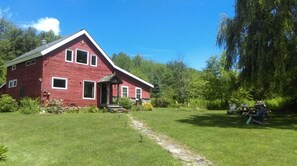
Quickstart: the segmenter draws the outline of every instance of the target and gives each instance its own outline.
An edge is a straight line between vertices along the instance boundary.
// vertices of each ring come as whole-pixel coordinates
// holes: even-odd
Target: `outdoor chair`
[[[235,103],[229,105],[229,110],[227,110],[227,114],[233,114],[237,113],[237,108]]]

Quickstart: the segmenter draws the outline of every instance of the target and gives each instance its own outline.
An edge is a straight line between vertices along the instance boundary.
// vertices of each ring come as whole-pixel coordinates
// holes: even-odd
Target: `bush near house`
[[[153,107],[151,103],[144,103],[143,106],[145,111],[152,111]]]
[[[27,97],[24,98],[20,100],[20,104],[19,111],[24,114],[35,114],[40,113],[40,103],[38,99],[34,99]]]
[[[63,104],[63,100],[61,99],[51,99],[46,102],[48,102],[45,110],[47,111],[45,112],[56,114],[63,113],[63,110],[62,106]]]
[[[123,97],[124,98],[120,98],[119,103],[123,108],[127,109],[131,109],[133,105],[133,104],[130,100],[130,99]]]
[[[0,100],[0,112],[10,112],[17,111],[17,101],[10,96],[6,94],[2,94],[4,95],[1,95]]]

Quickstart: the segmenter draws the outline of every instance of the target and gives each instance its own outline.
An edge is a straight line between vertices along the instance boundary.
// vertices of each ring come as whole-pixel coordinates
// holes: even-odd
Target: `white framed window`
[[[17,86],[17,79],[13,79],[15,80],[10,80],[8,86],[8,88],[13,88]]]
[[[95,55],[91,55],[91,66],[92,66],[96,67],[97,65],[97,56]]]
[[[66,49],[65,52],[65,61],[68,62],[73,62],[73,51],[69,49]]]
[[[11,66],[11,70],[13,71],[16,70],[16,65],[12,65],[14,66]]]
[[[36,64],[36,59],[31,59],[33,60],[26,61],[26,66],[30,66]]]
[[[83,99],[89,99],[94,100],[96,95],[96,86],[95,81],[90,81],[84,80],[83,83]]]
[[[10,80],[8,84],[8,88],[13,88],[17,86],[17,79],[13,79],[15,80]]]
[[[89,62],[88,58],[89,60],[89,52],[84,50],[77,49],[76,52],[76,63],[81,64],[88,65],[89,63],[87,62]]]
[[[65,91],[68,87],[68,79],[66,78],[56,77],[52,77],[52,89],[65,89]]]
[[[136,87],[135,90],[135,99],[142,99],[142,89],[138,87]]]
[[[127,97],[128,99],[129,93],[129,87],[127,86],[122,86],[121,89],[121,97]]]

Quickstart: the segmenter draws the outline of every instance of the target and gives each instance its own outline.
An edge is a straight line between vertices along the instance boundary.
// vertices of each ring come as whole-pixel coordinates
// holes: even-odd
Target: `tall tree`
[[[243,0],[236,0],[235,7],[235,14],[234,18],[230,18],[224,17],[221,22],[220,29],[217,38],[218,45],[226,49],[227,68],[237,67],[239,69],[240,73],[241,82],[250,87],[260,89],[262,94],[267,94],[271,91],[275,93],[295,97],[297,96],[297,78],[296,74],[297,70],[296,66],[297,60],[296,56],[297,52],[297,0],[278,0],[274,1],[268,0],[255,0],[251,1]]]
[[[130,71],[131,64],[131,60],[129,56],[126,54],[122,52],[121,52],[117,54],[113,54],[111,60],[112,58],[112,61],[120,67],[124,69],[125,70]]]
[[[219,59],[217,56],[213,56],[208,59],[206,67],[204,70],[204,77],[205,83],[203,87],[203,94],[204,98],[210,101],[215,100],[220,100],[221,104],[221,108],[226,105],[231,97],[232,93],[236,90],[236,72],[231,70],[225,70],[225,53],[223,53]]]
[[[173,87],[174,93],[175,91],[173,98],[174,99],[179,102],[182,103],[186,102],[188,100],[187,85],[188,85],[186,81],[187,76],[187,72],[186,71],[187,67],[185,63],[181,60],[175,60],[168,63],[167,62],[167,66],[171,71],[170,80],[169,78],[170,83]]]

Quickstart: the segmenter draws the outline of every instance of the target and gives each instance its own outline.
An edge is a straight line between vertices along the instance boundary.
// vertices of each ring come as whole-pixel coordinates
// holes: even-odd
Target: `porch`
[[[98,81],[98,86],[99,90],[98,97],[98,107],[102,108],[106,108],[108,112],[122,112],[125,110],[119,105],[120,93],[120,84],[124,83],[123,82],[119,77],[117,77],[116,73],[113,73],[113,74],[105,76]],[[116,86],[117,94],[115,103],[113,100],[113,91],[112,93],[113,88],[112,88],[115,84]]]

